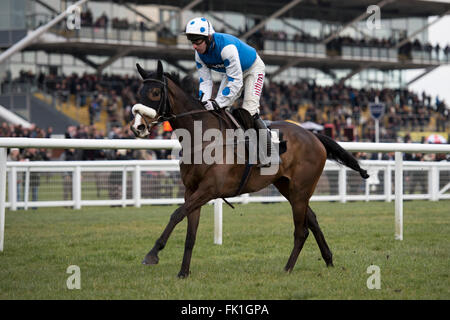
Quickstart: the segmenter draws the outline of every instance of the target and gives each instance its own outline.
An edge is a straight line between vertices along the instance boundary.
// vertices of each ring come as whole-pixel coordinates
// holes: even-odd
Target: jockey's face
[[[196,41],[192,41],[193,48],[200,54],[204,54],[206,52],[207,46],[206,41],[204,39],[200,39]]]

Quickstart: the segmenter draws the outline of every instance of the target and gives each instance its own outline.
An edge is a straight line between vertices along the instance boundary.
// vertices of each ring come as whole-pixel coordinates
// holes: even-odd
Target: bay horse
[[[273,184],[289,202],[292,208],[294,227],[294,246],[284,269],[288,272],[292,271],[309,233],[308,228],[312,231],[327,266],[333,266],[332,254],[326,242],[315,215],[309,204],[309,200],[313,193],[323,170],[327,158],[334,160],[360,173],[362,178],[368,179],[367,171],[361,168],[357,160],[332,139],[324,135],[312,133],[296,124],[285,121],[276,121],[271,123],[271,129],[278,129],[286,143],[287,151],[280,156],[281,162],[276,173],[269,175],[261,175],[262,168],[255,167],[246,183],[239,190],[239,194],[255,192]],[[144,81],[138,91],[138,103],[132,108],[134,118],[129,125],[137,138],[144,138],[148,136],[152,126],[168,120],[173,130],[182,128],[193,134],[195,121],[202,121],[203,130],[214,128],[222,130],[233,128],[233,123],[225,119],[223,110],[207,111],[201,102],[185,92],[173,76],[163,71],[162,62],[158,61],[156,72],[148,72],[137,64],[137,69]],[[185,187],[184,204],[174,211],[166,227],[144,259],[142,263],[146,265],[153,265],[159,262],[158,254],[165,246],[173,230],[178,223],[187,217],[187,229],[183,259],[178,277],[185,278],[190,274],[190,262],[198,228],[201,208],[211,200],[236,196],[236,192],[246,169],[246,164],[224,164],[214,163],[188,164],[180,162],[181,179]],[[204,148],[204,145],[198,146],[191,144],[193,148]]]

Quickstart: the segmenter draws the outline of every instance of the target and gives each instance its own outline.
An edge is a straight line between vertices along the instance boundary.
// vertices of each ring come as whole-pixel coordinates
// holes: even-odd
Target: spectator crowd
[[[293,120],[301,123],[311,121],[333,130],[324,132],[339,141],[375,141],[375,124],[368,113],[368,105],[377,99],[386,105],[386,111],[381,128],[381,142],[396,142],[400,139],[399,131],[423,131],[433,125],[434,131],[448,131],[449,119],[449,110],[444,101],[434,100],[424,92],[421,95],[405,89],[358,89],[343,85],[319,86],[313,81],[302,80],[295,83],[282,83],[268,82],[264,87],[260,101],[262,117],[269,120]],[[132,119],[131,107],[137,100],[136,95],[141,82],[139,78],[106,74],[100,76],[91,74],[60,76],[40,74],[34,75],[28,72],[22,72],[19,78],[10,81],[36,84],[42,90],[56,94],[63,102],[73,96],[81,108],[95,108],[100,111],[103,107],[108,112],[109,130],[105,133],[97,128],[91,120],[91,125],[68,126],[65,134],[65,139],[135,139],[127,124]],[[8,157],[8,161],[77,160],[137,160],[172,159],[171,150],[92,150],[68,149],[56,155],[53,150],[31,148],[23,149],[11,148]],[[156,198],[182,197],[182,187],[176,173],[149,171],[144,173],[142,196]],[[0,127],[0,137],[11,137],[50,138],[53,132],[52,128],[40,128],[33,124],[28,128],[3,122]],[[96,184],[97,198],[102,192],[105,187],[110,199],[120,199],[122,191],[121,173],[112,172],[107,175],[95,174],[91,177]],[[37,173],[31,173],[29,182],[31,200],[36,202],[43,176]],[[414,194],[416,187],[424,193],[424,178],[422,173],[413,173],[405,178],[410,179],[409,192]],[[63,200],[72,200],[73,175],[66,172],[63,176]],[[149,139],[171,139],[171,130],[164,126],[154,126]],[[438,155],[413,154],[404,159],[413,161],[446,160]],[[194,96],[198,96],[196,89],[198,85],[195,80],[185,78],[183,88]],[[17,193],[18,202],[24,193],[24,176],[18,174]],[[370,155],[363,153],[356,153],[358,159],[368,159]],[[383,154],[383,159],[393,159],[393,154]],[[127,193],[132,191],[131,182],[127,180]],[[239,107],[243,100],[239,99],[232,107]],[[404,142],[412,142],[408,134]],[[216,82],[214,91],[220,85]]]
[[[333,138],[339,140],[362,141],[374,141],[374,124],[368,109],[370,103],[378,100],[386,105],[381,134],[381,141],[392,142],[397,140],[399,131],[424,131],[431,126],[434,131],[447,131],[449,123],[449,110],[445,102],[437,98],[433,99],[424,92],[420,94],[404,89],[385,89],[364,88],[358,89],[340,84],[321,86],[312,81],[301,80],[295,83],[282,83],[269,82],[264,85],[260,103],[262,117],[272,120],[285,120],[289,119],[299,122],[311,121],[321,125],[333,125]],[[74,74],[67,76],[41,73],[37,75],[27,72],[21,72],[19,78],[13,80],[7,79],[1,85],[30,83],[37,86],[42,91],[53,94],[63,103],[73,96],[79,107],[89,109],[91,127],[81,126],[76,133],[70,132],[70,138],[132,137],[129,130],[124,128],[122,133],[117,133],[117,128],[121,128],[132,120],[131,108],[137,101],[137,92],[142,80],[136,76],[120,75]],[[39,128],[6,131],[2,126],[0,134],[4,136],[17,136],[48,137],[52,133]],[[93,125],[97,121],[102,110],[108,113],[108,133],[99,133]],[[183,80],[189,84],[191,95],[197,96],[196,88],[198,88],[197,80],[187,78]],[[354,135],[347,135],[345,128],[355,128]],[[232,107],[239,107],[243,99],[239,99]],[[182,85],[186,89],[188,85]]]

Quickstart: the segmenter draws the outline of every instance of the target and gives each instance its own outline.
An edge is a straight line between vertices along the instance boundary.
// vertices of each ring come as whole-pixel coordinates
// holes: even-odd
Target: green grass
[[[162,231],[176,206],[148,206],[141,208],[115,208],[93,207],[77,210],[58,208],[44,208],[26,211],[6,211],[5,247],[0,256],[0,299],[284,299],[450,299],[450,245],[449,202],[407,201],[404,205],[404,241],[394,241],[394,203],[376,202],[325,203],[312,202],[311,206],[315,211],[328,243],[334,255],[335,268],[326,268],[311,232],[292,274],[286,274],[283,269],[293,245],[293,225],[288,203],[238,205],[235,210],[224,206],[223,245],[213,245],[213,206],[203,208],[191,265],[191,276],[183,280],[177,278],[184,247],[186,221],[181,222],[174,231],[156,266],[142,266],[141,261]],[[81,290],[70,290],[66,288],[67,267],[75,264],[81,269]],[[370,275],[365,272],[371,264],[379,266],[381,271],[381,290],[369,290],[365,284]]]

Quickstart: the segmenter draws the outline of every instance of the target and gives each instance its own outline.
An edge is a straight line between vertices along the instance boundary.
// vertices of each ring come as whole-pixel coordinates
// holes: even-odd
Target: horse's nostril
[[[137,126],[137,128],[139,131],[143,131],[145,129],[145,125],[143,124],[141,124]]]

